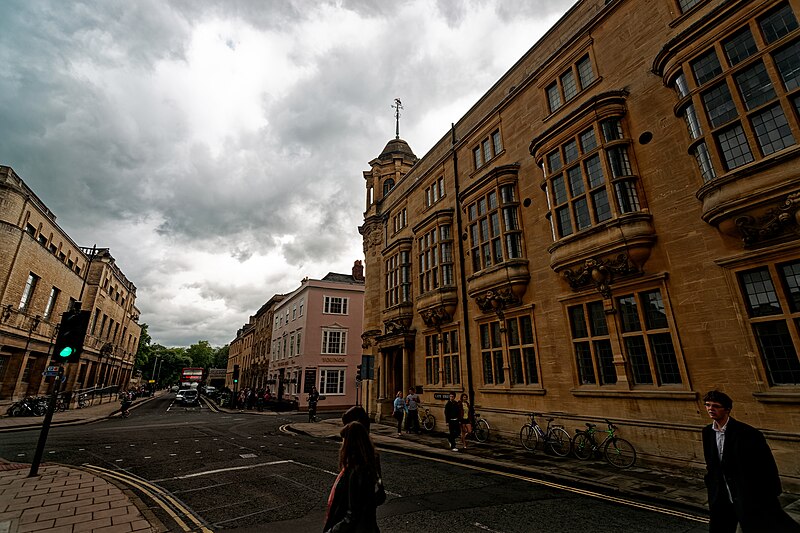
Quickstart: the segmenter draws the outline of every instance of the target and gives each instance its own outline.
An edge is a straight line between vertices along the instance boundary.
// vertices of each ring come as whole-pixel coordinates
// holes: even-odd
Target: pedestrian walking
[[[328,500],[326,519],[323,532],[328,533],[352,532],[365,533],[379,533],[376,515],[376,508],[379,503],[376,496],[380,480],[376,463],[375,449],[366,428],[362,423],[353,421],[344,426],[341,431],[342,442],[339,454],[339,465],[340,471],[333,485]]]
[[[316,387],[312,386],[311,392],[309,394],[307,399],[308,405],[308,416],[309,422],[315,422],[316,420],[317,405],[319,400],[319,393]]]
[[[413,388],[409,388],[409,393],[406,397],[405,404],[406,402],[407,415],[406,432],[415,432],[416,434],[420,434],[419,419],[418,409],[421,404],[421,400]]]
[[[405,402],[402,396],[402,391],[397,391],[395,399],[394,399],[392,416],[394,417],[397,422],[397,435],[399,438],[402,434],[402,427],[404,418],[406,415],[406,407]]]
[[[444,410],[445,418],[449,428],[448,441],[452,451],[458,451],[456,444],[456,440],[461,430],[460,416],[461,414],[461,404],[455,400],[456,396],[455,392],[450,392],[449,399],[445,405]]]
[[[724,393],[714,390],[704,396],[704,404],[712,423],[702,429],[702,439],[707,471],[705,482],[707,488],[710,514],[709,532],[714,533],[735,533],[739,524],[743,533],[760,532],[800,532],[800,527],[782,508],[778,498],[782,491],[781,483],[776,463],[764,436],[760,431],[729,416],[733,406],[733,400]]]
[[[474,409],[470,403],[466,393],[462,393],[460,401],[460,411],[459,415],[460,421],[460,429],[462,445],[463,448],[467,448],[466,437],[473,432]]]

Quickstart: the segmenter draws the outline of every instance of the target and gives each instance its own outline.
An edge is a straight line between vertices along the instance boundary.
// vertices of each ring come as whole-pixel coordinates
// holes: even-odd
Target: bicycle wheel
[[[423,417],[422,422],[422,426],[425,430],[429,432],[433,430],[435,426],[435,420],[434,415],[428,414]]]
[[[570,435],[563,429],[559,427],[553,427],[549,432],[547,444],[552,453],[560,457],[565,457],[570,453],[571,443]]]
[[[538,443],[538,436],[536,432],[533,427],[529,424],[525,424],[520,430],[520,440],[522,445],[526,450],[531,451],[535,451],[537,447]]]
[[[489,437],[490,429],[488,423],[484,420],[480,418],[475,425],[473,432],[476,440],[479,442],[483,443],[487,441]]]
[[[8,410],[7,414],[11,417],[18,417],[22,415],[22,407],[18,404],[13,404]]]
[[[621,469],[629,468],[635,463],[636,457],[636,451],[632,444],[626,440],[622,438],[615,437],[606,444],[604,454],[607,461],[614,466]]]
[[[578,459],[585,460],[589,459],[592,455],[593,451],[593,446],[592,439],[585,433],[577,433],[573,440],[573,453]]]

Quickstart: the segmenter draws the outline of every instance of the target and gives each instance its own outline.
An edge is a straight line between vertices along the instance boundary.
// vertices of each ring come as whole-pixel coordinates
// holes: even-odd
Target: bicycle
[[[55,411],[59,412],[63,412],[67,410],[68,406],[66,401],[65,401],[64,397],[60,396],[56,397]]]
[[[429,408],[424,408],[424,414],[422,409],[418,409],[419,424],[425,431],[429,432],[433,431],[436,422],[435,417],[431,414]]]
[[[540,440],[552,453],[560,457],[566,457],[570,452],[572,440],[568,432],[558,425],[550,425],[555,418],[547,418],[547,425],[546,430],[543,430],[536,421],[536,416],[543,416],[542,413],[528,413],[527,416],[530,417],[530,421],[522,426],[519,433],[522,446],[529,451],[535,451]]]
[[[77,408],[84,408],[88,406],[88,399],[86,394],[82,394],[78,396],[78,399]]]
[[[617,427],[607,419],[604,419],[609,428],[605,430],[606,436],[598,445],[595,435],[597,433],[596,424],[586,423],[587,430],[576,429],[576,434],[573,440],[573,448],[575,456],[581,460],[585,460],[602,451],[604,457],[608,463],[618,468],[623,469],[631,467],[636,462],[636,450],[630,442],[615,435]]]
[[[41,398],[27,397],[16,402],[10,406],[6,414],[11,417],[26,416],[42,416],[46,413],[47,409],[46,401],[42,402]]]
[[[485,443],[489,439],[490,429],[489,423],[477,413],[474,413],[474,419],[473,430],[471,434],[477,442]]]

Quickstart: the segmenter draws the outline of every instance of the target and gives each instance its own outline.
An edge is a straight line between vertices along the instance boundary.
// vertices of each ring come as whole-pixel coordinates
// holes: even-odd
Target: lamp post
[[[158,377],[160,373],[160,371],[163,365],[163,357],[159,362],[158,360],[158,365],[155,374],[153,378],[155,382],[155,387],[158,388]]]

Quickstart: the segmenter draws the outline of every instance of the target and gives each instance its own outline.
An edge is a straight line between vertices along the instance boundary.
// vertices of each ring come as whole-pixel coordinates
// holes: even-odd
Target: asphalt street
[[[335,440],[295,434],[286,429],[287,424],[304,421],[305,414],[221,413],[204,403],[199,407],[185,408],[175,405],[172,393],[141,404],[128,419],[114,418],[82,426],[52,427],[45,452],[44,461],[89,467],[99,472],[112,472],[167,525],[171,517],[146,495],[160,492],[165,500],[173,499],[173,509],[187,509],[214,531],[251,531],[296,532],[321,530],[329,491],[336,475],[338,444]],[[707,531],[705,524],[644,509],[620,505],[541,484],[490,468],[468,468],[456,461],[425,457],[399,450],[382,452],[383,477],[390,499],[377,511],[382,532],[465,532],[584,531],[602,527],[628,531]],[[30,462],[39,432],[32,430],[0,435],[0,457],[17,462]]]

